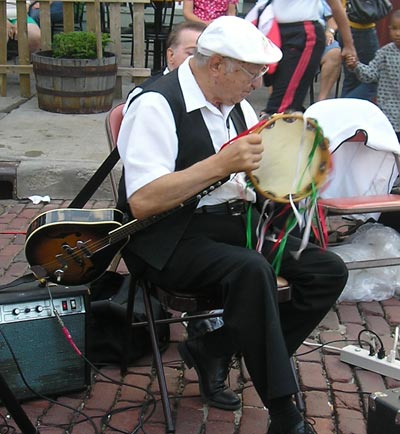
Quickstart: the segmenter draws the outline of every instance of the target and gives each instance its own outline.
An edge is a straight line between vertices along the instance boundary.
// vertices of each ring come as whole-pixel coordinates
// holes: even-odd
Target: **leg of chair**
[[[295,399],[296,405],[299,411],[303,413],[304,413],[305,409],[305,406],[302,394],[300,390],[300,385],[298,379],[297,373],[294,361],[294,360],[293,356],[290,360],[293,373],[299,390],[300,391],[295,394]]]
[[[166,429],[167,433],[174,433],[175,429],[172,417],[171,409],[168,396],[168,392],[166,384],[166,381],[163,369],[157,334],[154,317],[149,294],[149,289],[147,281],[143,289],[143,296],[147,318],[148,318],[149,328],[154,360],[160,391],[166,425]]]
[[[149,45],[150,43],[148,39],[147,39],[145,43],[145,68],[148,68],[149,52]]]
[[[127,373],[129,361],[129,354],[131,346],[133,329],[132,331],[133,314],[134,302],[137,283],[137,279],[130,275],[129,291],[127,303],[126,321],[126,325],[123,337],[125,344],[123,345],[124,350],[121,360],[121,375],[125,375]]]
[[[23,409],[6,382],[2,375],[0,373],[0,398],[6,408],[14,419],[16,423],[21,430],[25,434],[40,434],[39,432],[33,425]],[[2,432],[7,432],[7,430]]]

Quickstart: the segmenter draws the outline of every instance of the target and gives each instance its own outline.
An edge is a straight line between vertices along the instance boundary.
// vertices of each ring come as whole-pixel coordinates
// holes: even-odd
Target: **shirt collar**
[[[208,101],[207,101],[194,76],[189,65],[189,61],[192,56],[191,56],[178,68],[178,77],[184,98],[186,109],[188,113],[198,109],[204,108],[209,110],[214,113],[222,113],[224,117],[228,116],[233,107],[234,106],[221,105],[220,110],[216,107]]]

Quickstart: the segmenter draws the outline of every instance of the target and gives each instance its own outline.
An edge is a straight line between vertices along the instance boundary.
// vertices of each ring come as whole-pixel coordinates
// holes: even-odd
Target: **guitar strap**
[[[6,284],[0,285],[0,291],[5,291],[10,288],[11,288],[27,283],[31,283],[35,281],[38,282],[38,281],[37,277],[32,273],[31,273],[24,275]],[[39,280],[39,285],[41,285],[40,281]]]
[[[120,157],[117,147],[115,147],[95,172],[77,195],[72,201],[68,207],[69,208],[83,208],[84,206],[93,195],[104,180],[109,174],[118,161],[119,161]]]

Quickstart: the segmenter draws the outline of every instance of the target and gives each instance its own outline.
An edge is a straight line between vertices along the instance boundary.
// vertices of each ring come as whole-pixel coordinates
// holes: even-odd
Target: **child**
[[[392,42],[385,45],[377,51],[372,61],[367,65],[358,62],[354,56],[346,56],[346,66],[353,71],[361,82],[369,83],[374,82],[378,83],[377,96],[377,104],[389,119],[400,142],[400,107],[399,103],[400,97],[400,9],[393,12],[391,17],[389,29]]]
[[[224,15],[235,16],[238,0],[184,0],[183,5],[183,13],[185,20],[192,21],[199,21],[208,24],[217,18]]]

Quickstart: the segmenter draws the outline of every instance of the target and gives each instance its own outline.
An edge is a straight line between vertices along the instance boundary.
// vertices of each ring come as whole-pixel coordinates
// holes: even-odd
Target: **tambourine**
[[[258,169],[247,174],[249,180],[257,192],[268,199],[282,203],[297,202],[307,197],[320,188],[327,178],[330,167],[329,141],[324,137],[321,129],[313,119],[305,118],[300,114],[277,114],[257,124],[250,132],[261,134],[264,147],[261,164]]]

